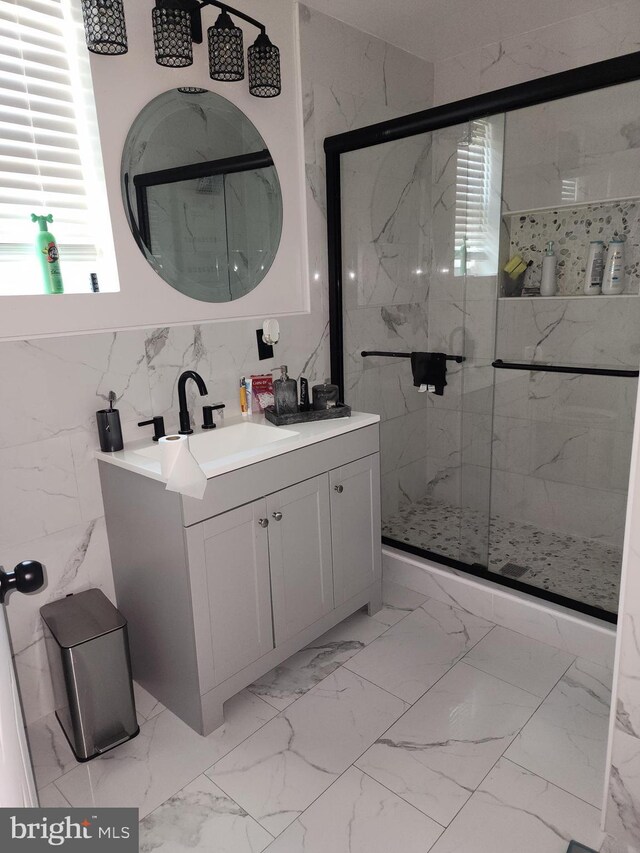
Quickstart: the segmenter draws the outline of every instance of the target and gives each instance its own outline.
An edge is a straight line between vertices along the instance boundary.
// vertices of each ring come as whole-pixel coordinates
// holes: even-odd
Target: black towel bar
[[[540,363],[529,363],[509,362],[498,359],[492,363],[493,368],[516,370],[522,370],[540,372],[550,372],[589,375],[594,375],[618,377],[638,377],[640,374],[640,370],[634,369],[602,368],[582,366],[571,366],[555,365]]]
[[[411,358],[411,352],[379,351],[365,351],[360,352],[362,357],[377,356],[399,358]],[[461,363],[465,361],[465,357],[457,355],[446,355],[446,360]]]

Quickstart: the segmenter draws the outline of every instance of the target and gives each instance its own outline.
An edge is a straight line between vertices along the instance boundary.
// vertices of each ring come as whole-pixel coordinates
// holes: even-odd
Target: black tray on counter
[[[273,406],[269,406],[264,409],[264,414],[267,420],[277,426],[291,425],[301,423],[307,423],[351,416],[351,407],[343,403],[339,403],[334,407],[323,410],[312,410],[290,414],[281,415],[277,415]]]

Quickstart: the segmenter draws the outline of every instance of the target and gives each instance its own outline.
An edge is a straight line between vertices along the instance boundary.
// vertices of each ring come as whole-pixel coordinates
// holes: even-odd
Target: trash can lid
[[[125,619],[100,589],[90,589],[49,603],[40,608],[41,615],[59,645],[65,648],[71,648],[103,635],[122,628],[127,624]]]

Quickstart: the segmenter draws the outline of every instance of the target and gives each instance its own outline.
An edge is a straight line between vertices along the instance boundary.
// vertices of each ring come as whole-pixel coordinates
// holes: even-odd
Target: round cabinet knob
[[[342,486],[341,484],[339,485],[334,486],[334,490],[339,494],[342,494],[344,490],[343,484]]]
[[[277,521],[281,521],[283,516],[282,513],[283,512],[277,511],[273,513],[273,518]]]
[[[261,518],[258,520],[258,524],[263,528],[267,528],[269,524],[269,520],[265,518]]]

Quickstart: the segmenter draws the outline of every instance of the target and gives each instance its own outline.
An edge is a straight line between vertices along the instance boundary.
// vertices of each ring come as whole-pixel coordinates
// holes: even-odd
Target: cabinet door
[[[375,454],[330,471],[333,565],[335,603],[337,607],[381,577],[381,538],[379,454]]]
[[[276,645],[293,636],[334,608],[331,554],[331,541],[328,478],[326,474],[300,483],[276,493],[267,498],[269,541],[274,627]]]
[[[204,527],[204,551],[206,590],[212,641],[215,683],[220,683],[257,659],[273,648],[273,635],[269,573],[268,537],[267,528],[260,525],[266,515],[266,506],[263,498],[255,502],[225,513],[198,525]]]

